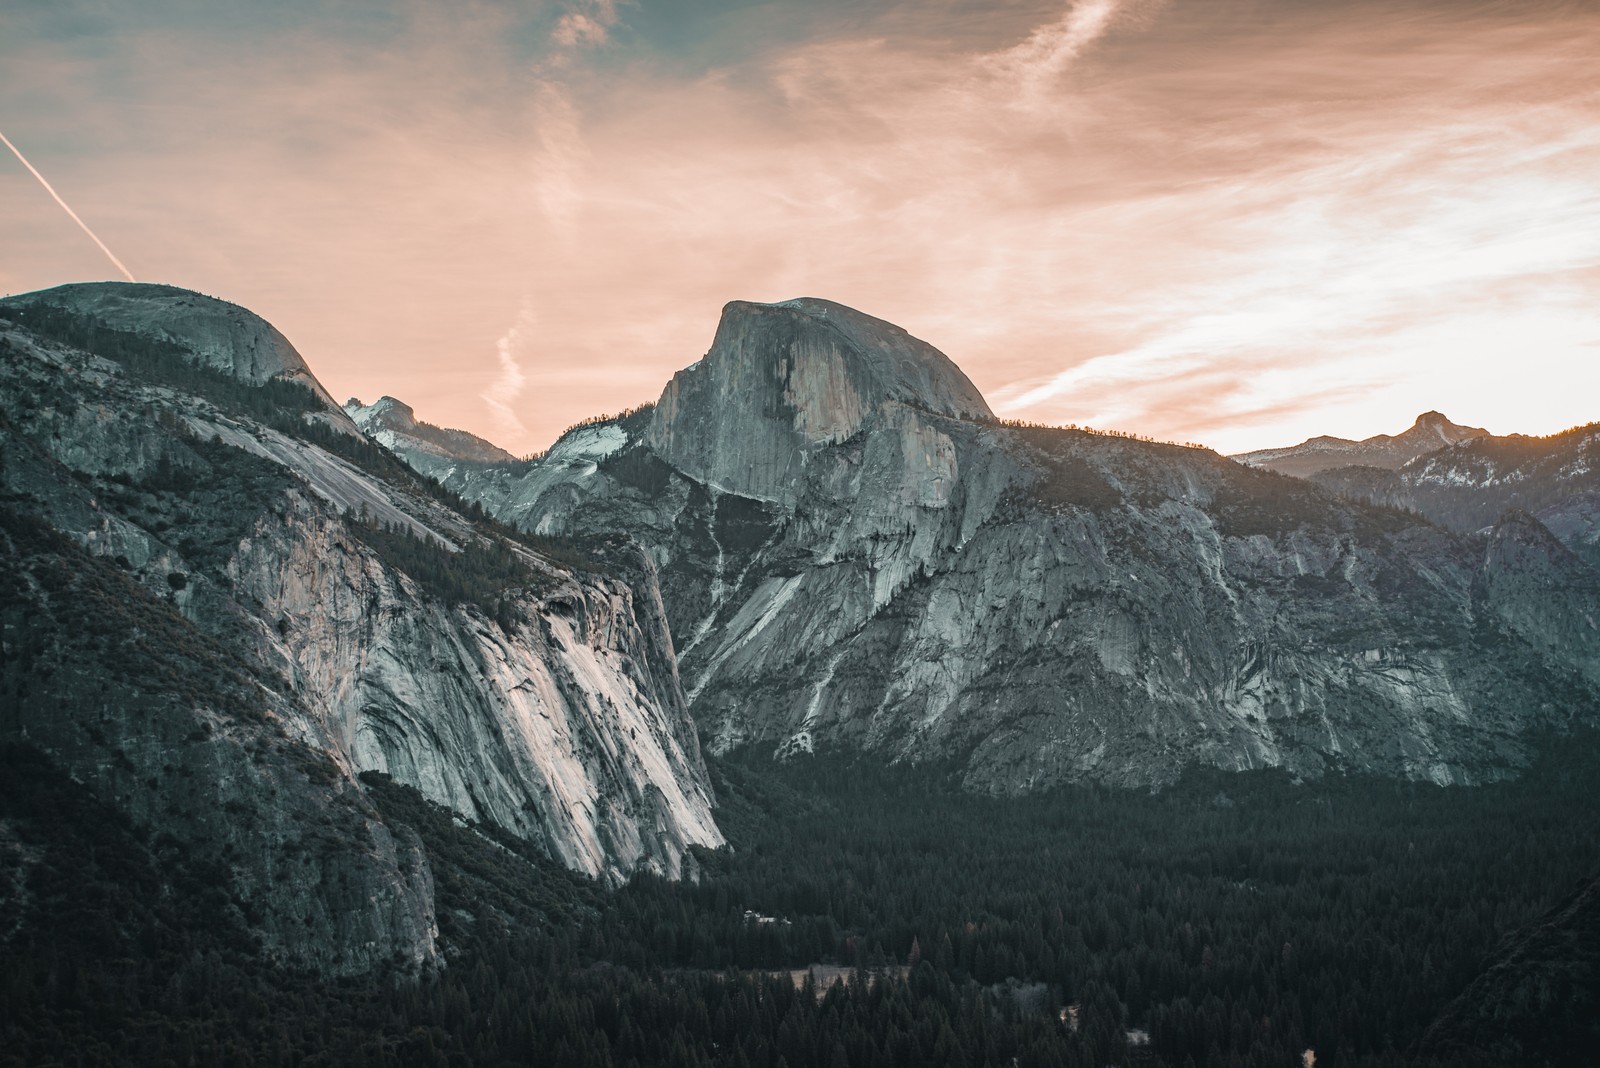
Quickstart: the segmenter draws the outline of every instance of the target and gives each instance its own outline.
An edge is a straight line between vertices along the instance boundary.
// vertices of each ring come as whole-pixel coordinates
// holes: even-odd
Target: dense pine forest
[[[1446,788],[1353,776],[1295,784],[1280,772],[1194,772],[1160,794],[1071,787],[1024,799],[962,795],[938,769],[888,770],[821,756],[778,766],[748,755],[713,764],[731,849],[698,855],[698,879],[676,884],[645,876],[613,891],[557,868],[534,846],[493,827],[474,827],[380,774],[362,779],[387,820],[411,825],[426,842],[438,884],[440,929],[450,963],[442,974],[338,985],[280,973],[259,963],[237,904],[217,899],[216,881],[124,823],[26,748],[4,753],[0,848],[8,875],[0,916],[0,1064],[514,1065],[719,1065],[799,1068],[886,1065],[1301,1065],[1587,1063],[1571,1043],[1595,1027],[1593,960],[1542,961],[1502,1011],[1501,1047],[1463,1050],[1427,1028],[1473,984],[1509,936],[1567,897],[1600,866],[1600,742],[1582,736],[1552,745],[1521,780],[1472,788]],[[1560,934],[1592,954],[1595,931]]]

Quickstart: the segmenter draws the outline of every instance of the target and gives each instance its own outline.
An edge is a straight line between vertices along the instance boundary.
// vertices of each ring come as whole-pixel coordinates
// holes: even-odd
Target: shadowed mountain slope
[[[58,290],[0,301],[0,488],[8,513],[6,631],[4,741],[28,741],[151,834],[167,834],[228,867],[232,893],[249,903],[261,934],[290,962],[337,974],[365,970],[395,955],[418,964],[436,956],[427,869],[363,807],[357,772],[378,770],[463,813],[532,841],[565,866],[615,882],[640,869],[678,875],[687,847],[722,841],[649,562],[616,552],[627,579],[483,520],[360,434],[263,322],[234,322],[232,307],[160,286],[71,287],[95,299],[61,303]],[[322,806],[336,835],[375,842],[334,847],[322,871],[282,872]],[[214,332],[162,327],[168,308],[185,301],[234,325]],[[192,334],[217,347],[202,353],[182,340]],[[16,655],[9,634],[27,635],[26,656]],[[306,899],[332,911],[324,922]]]
[[[1545,437],[1517,435],[1480,437],[1426,454],[1393,471],[1364,467],[1330,469],[1312,477],[1318,484],[1342,496],[1408,508],[1450,529],[1468,533],[1486,528],[1508,509],[1519,509],[1535,516],[1591,566],[1600,566],[1600,424],[1590,424]]]

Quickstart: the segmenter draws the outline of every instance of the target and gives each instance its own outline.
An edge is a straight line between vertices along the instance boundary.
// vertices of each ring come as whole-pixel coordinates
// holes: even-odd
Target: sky
[[[520,455],[544,448],[570,423],[655,399],[671,373],[704,355],[726,301],[826,297],[899,324],[955,359],[1003,417],[1116,429],[1233,450],[1399,431],[1429,408],[1496,432],[1550,433],[1600,415],[1600,0],[1075,0],[787,0],[325,0],[10,0],[0,12],[0,130],[39,174],[0,148],[0,293],[123,275],[188,287],[247,306],[284,331],[336,397],[399,396],[427,421],[471,430]]]

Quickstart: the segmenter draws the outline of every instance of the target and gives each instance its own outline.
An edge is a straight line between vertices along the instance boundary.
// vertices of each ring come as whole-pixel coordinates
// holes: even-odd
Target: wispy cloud
[[[536,319],[531,303],[525,300],[516,321],[495,343],[499,372],[481,396],[493,416],[498,440],[522,441],[527,435],[527,430],[518,413],[518,403],[527,383],[527,376],[521,361],[531,350]]]
[[[1380,419],[1396,423],[1410,407],[1455,404],[1482,410],[1490,399],[1511,419],[1506,391],[1484,392],[1485,375],[1500,377],[1514,360],[1580,366],[1600,350],[1595,270],[1600,267],[1600,189],[1587,177],[1600,162],[1600,134],[1583,120],[1594,100],[1489,108],[1436,124],[1348,133],[1333,146],[1197,190],[1157,198],[1145,210],[1189,226],[1188,236],[1214,255],[1210,274],[1179,273],[1158,288],[1136,290],[1102,310],[1134,343],[1105,351],[1050,374],[1011,382],[993,392],[996,408],[1010,413],[1216,434],[1256,433],[1259,416],[1278,417],[1286,401],[1302,394],[1325,403],[1337,381],[1360,388],[1345,408],[1379,401]],[[1213,407],[1201,413],[1169,396],[1169,385],[1201,376],[1235,383],[1229,393],[1207,396]],[[1521,403],[1516,414],[1538,419],[1537,404]],[[1413,386],[1403,398],[1391,395],[1400,379]],[[1414,388],[1419,382],[1434,390],[1431,405]]]
[[[1014,106],[1037,107],[1054,97],[1055,81],[1116,23],[1138,14],[1147,16],[1160,5],[1161,0],[1076,0],[1057,19],[1035,28],[1023,42],[980,58],[982,66],[1014,80],[1017,95],[1010,101]]]
[[[582,134],[581,117],[564,79],[575,60],[587,50],[604,45],[619,20],[616,0],[573,0],[559,17],[549,35],[550,46],[536,66],[537,73],[530,90],[534,150],[530,159],[532,200],[548,224],[551,241],[543,256],[566,260],[576,235],[575,219],[584,197],[583,173],[590,157]],[[501,440],[510,440],[525,451],[529,432],[514,408],[528,380],[518,355],[526,350],[532,329],[534,293],[524,292],[518,318],[495,345],[502,374],[483,398],[494,418]]]
[[[1591,417],[1598,394],[1600,95],[1589,68],[1600,49],[1600,13],[1590,5],[1268,0],[1223,4],[1096,0],[954,0],[739,8],[684,4],[698,22],[652,42],[649,7],[579,1],[534,7],[468,0],[450,12],[351,0],[351,34],[272,28],[201,41],[153,0],[152,25],[101,7],[102,38],[27,32],[0,40],[0,96],[22,102],[6,133],[52,149],[50,170],[86,217],[140,251],[141,274],[233,297],[267,314],[296,341],[334,393],[402,395],[429,421],[472,428],[528,452],[580,417],[652,398],[672,372],[702,354],[726,300],[825,295],[897,322],[949,352],[1004,411],[1031,418],[1097,423],[1241,449],[1321,432],[1376,433],[1431,407],[1491,428],[1541,430]],[[0,290],[31,288],[103,271],[87,242],[65,242],[24,175],[0,173]],[[528,301],[540,313],[535,327],[505,314]]]

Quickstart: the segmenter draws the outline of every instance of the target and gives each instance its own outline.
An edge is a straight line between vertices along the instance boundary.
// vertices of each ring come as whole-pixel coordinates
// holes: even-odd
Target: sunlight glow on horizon
[[[454,21],[415,12],[372,39],[306,28],[236,32],[217,14],[131,24],[84,6],[65,32],[35,12],[0,49],[0,91],[28,103],[16,132],[121,248],[138,249],[143,276],[225,296],[273,320],[336,397],[396,395],[431,423],[464,428],[525,455],[585,417],[655,399],[672,373],[703,355],[724,302],[822,296],[896,323],[948,353],[1003,415],[1204,442],[1225,451],[1400,431],[1425,409],[1498,432],[1546,433],[1600,417],[1600,91],[1588,70],[1600,47],[1600,14],[1568,6],[1266,1],[1233,7],[1160,0],[1018,0],[1004,6],[873,3],[847,16],[823,5],[797,12],[785,33],[762,36],[769,15],[725,19],[708,3],[691,55],[652,37],[651,5],[575,0],[527,16],[482,6]],[[92,266],[6,174],[0,172],[0,289],[15,292],[83,279]],[[84,65],[105,40],[118,41],[119,64]]]

